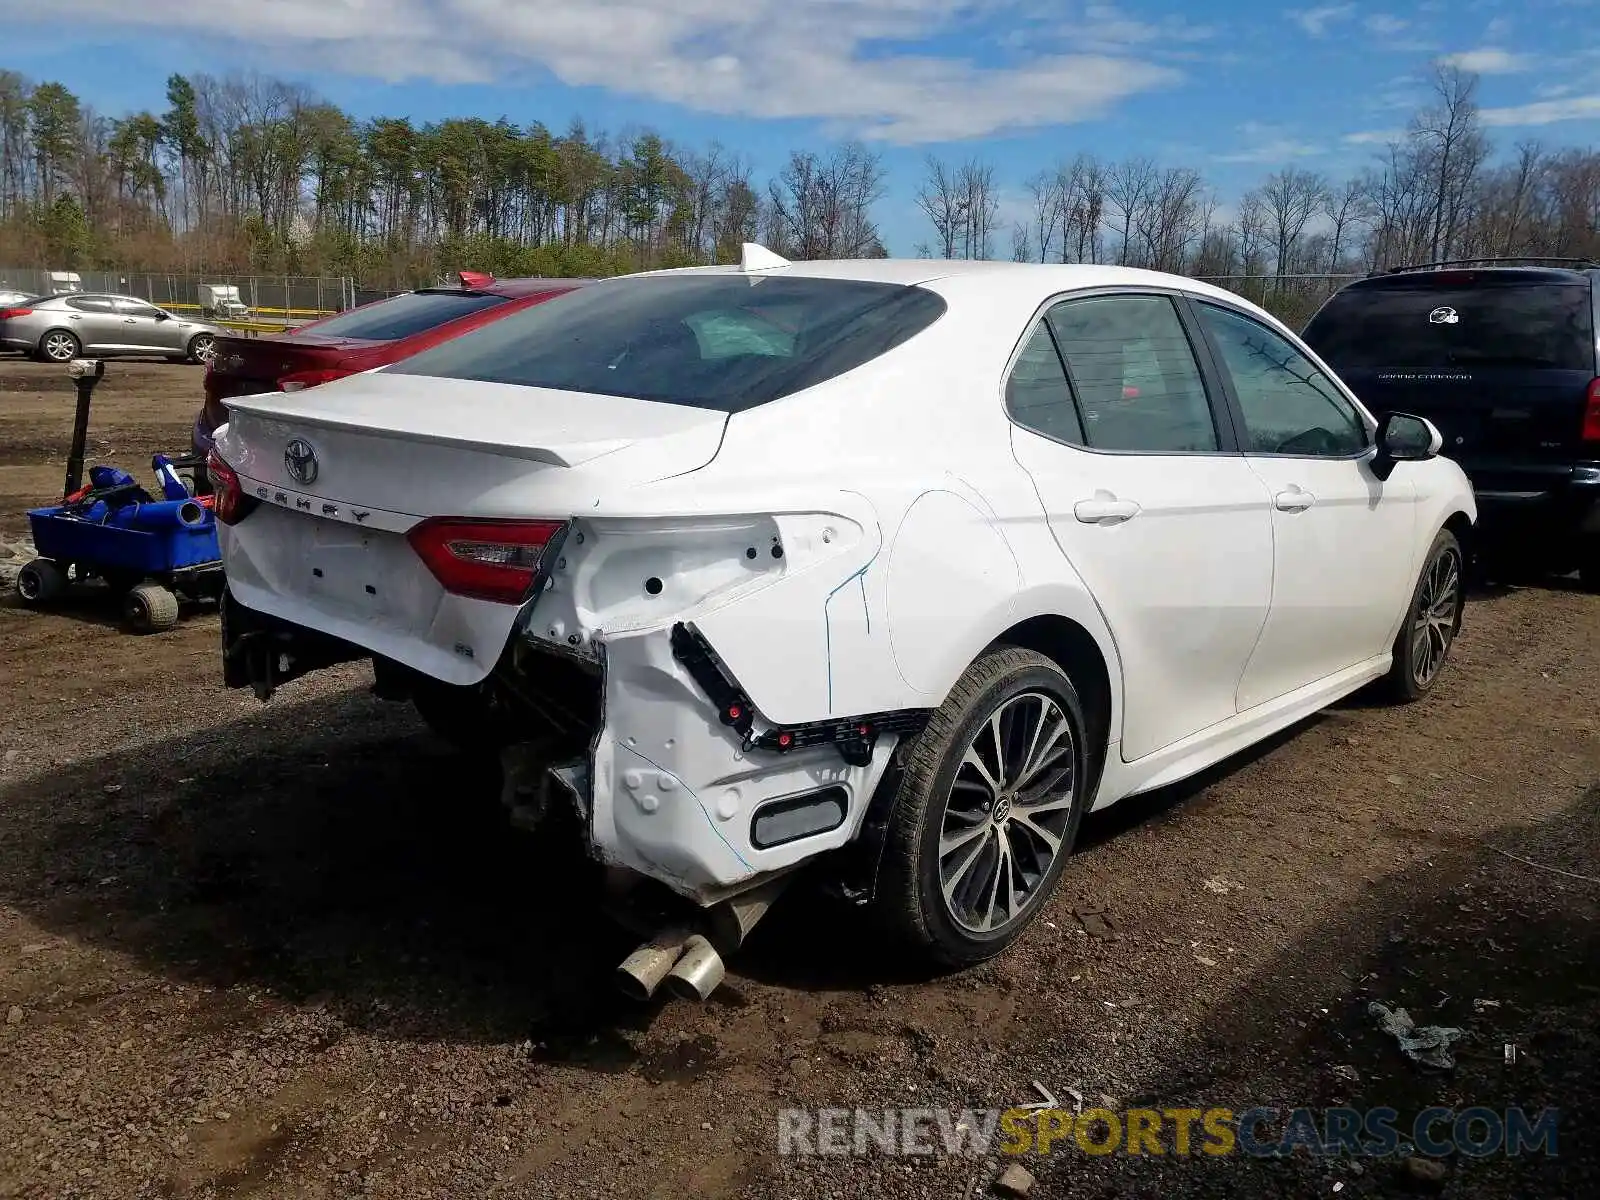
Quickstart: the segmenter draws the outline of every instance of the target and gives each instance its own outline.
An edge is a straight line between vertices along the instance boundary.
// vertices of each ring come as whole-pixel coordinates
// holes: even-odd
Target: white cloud
[[[1539,101],[1519,106],[1482,109],[1480,116],[1484,124],[1492,126],[1538,126],[1572,120],[1587,120],[1600,119],[1600,94],[1587,94]]]
[[[1324,152],[1320,146],[1300,140],[1280,127],[1260,122],[1247,122],[1237,128],[1244,144],[1240,149],[1229,153],[1212,155],[1214,161],[1232,163],[1250,163],[1282,165],[1296,159],[1316,156]]]
[[[1307,10],[1291,10],[1286,15],[1301,26],[1308,35],[1315,37],[1323,37],[1330,25],[1350,19],[1355,12],[1355,5],[1347,3],[1319,7]]]
[[[1363,20],[1363,25],[1369,32],[1381,36],[1389,36],[1398,34],[1409,28],[1409,21],[1390,14],[1378,13],[1367,16]]]
[[[1376,129],[1350,133],[1343,136],[1340,141],[1348,145],[1384,145],[1401,140],[1407,135],[1402,129]]]
[[[1485,47],[1477,49],[1445,55],[1438,60],[1443,64],[1457,67],[1464,71],[1479,74],[1505,74],[1522,72],[1529,69],[1534,63],[1528,56],[1493,47]]]
[[[902,143],[953,140],[1093,118],[1131,95],[1175,84],[1182,76],[1154,59],[1161,43],[1197,40],[1208,33],[1183,23],[1132,21],[1107,4],[1049,5],[1055,14],[1048,52],[1024,45],[1003,64],[940,56],[914,48],[925,39],[969,37],[976,46],[999,20],[1014,24],[1034,0],[536,0],[183,0],[53,0],[22,19],[116,32],[138,27],[164,34],[181,27],[189,39],[224,43],[309,74],[321,70],[398,82],[418,78],[451,83],[504,81],[541,68],[569,86],[592,86],[721,115],[820,120],[833,131]]]

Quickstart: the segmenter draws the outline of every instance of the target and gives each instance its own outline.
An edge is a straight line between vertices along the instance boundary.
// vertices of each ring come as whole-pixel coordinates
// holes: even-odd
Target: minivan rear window
[[[314,332],[320,335],[379,341],[393,341],[432,329],[445,323],[506,302],[509,297],[476,292],[422,291],[395,296],[325,319],[315,325]]]
[[[475,380],[635,398],[735,413],[792,394],[867,363],[926,328],[946,310],[943,299],[916,286],[805,277],[699,274],[623,278],[593,284],[514,314],[387,368],[397,373]]]
[[[1431,287],[1353,286],[1333,297],[1311,321],[1303,335],[1307,343],[1339,373],[1438,370],[1496,366],[1594,371],[1596,354],[1589,284],[1543,283]]]

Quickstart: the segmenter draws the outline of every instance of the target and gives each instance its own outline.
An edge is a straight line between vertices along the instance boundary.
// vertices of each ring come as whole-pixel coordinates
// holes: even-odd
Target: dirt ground
[[[779,1155],[780,1108],[1001,1108],[1034,1100],[1036,1080],[1063,1102],[1120,1108],[1393,1107],[1408,1119],[1427,1106],[1560,1109],[1557,1154],[1451,1156],[1435,1171],[1401,1158],[1093,1156],[1066,1144],[1026,1159],[1037,1197],[1336,1196],[1583,1197],[1600,1187],[1600,599],[1554,583],[1478,596],[1448,672],[1426,703],[1401,710],[1348,702],[1198,780],[1091,817],[1057,898],[1015,950],[991,966],[937,979],[907,974],[880,955],[858,914],[792,893],[760,929],[711,1003],[629,1004],[608,980],[629,942],[592,918],[591,877],[505,827],[481,771],[367,692],[368,672],[354,667],[288,687],[267,706],[218,686],[216,615],[201,611],[158,638],[126,636],[89,600],[51,616],[0,606],[0,1197],[654,1197],[967,1200],[987,1194],[1002,1158]],[[58,488],[72,399],[57,370],[0,360],[0,537],[22,533],[18,512]],[[184,448],[200,385],[194,368],[112,365],[93,432],[95,453],[143,474],[151,450]],[[1426,1069],[1406,1060],[1367,1010],[1374,999],[1465,1032],[1452,1070]]]

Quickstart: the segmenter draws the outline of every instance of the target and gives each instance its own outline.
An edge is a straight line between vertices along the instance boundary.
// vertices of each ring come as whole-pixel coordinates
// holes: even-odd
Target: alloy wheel
[[[1442,669],[1455,634],[1462,582],[1459,557],[1454,549],[1447,547],[1440,551],[1429,565],[1422,581],[1412,625],[1412,677],[1419,688],[1426,688]]]
[[[992,934],[1014,923],[1034,901],[1062,848],[1076,793],[1074,736],[1071,722],[1058,702],[1043,692],[1027,692],[1008,699],[978,728],[964,754],[944,804],[939,837],[939,880],[947,912],[961,926],[970,932]]]
[[[65,362],[70,360],[77,354],[77,345],[72,335],[65,333],[52,333],[45,338],[43,347],[46,357],[55,362]]]

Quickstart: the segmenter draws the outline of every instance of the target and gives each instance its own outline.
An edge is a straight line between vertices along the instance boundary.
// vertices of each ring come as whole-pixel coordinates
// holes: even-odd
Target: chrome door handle
[[[135,318],[124,318],[124,323],[129,324],[136,324],[137,322]]]
[[[1306,510],[1316,503],[1316,497],[1311,493],[1303,490],[1296,486],[1289,490],[1277,493],[1274,498],[1274,505],[1278,510],[1288,512],[1297,512]]]
[[[1074,516],[1080,523],[1109,525],[1123,523],[1140,513],[1140,506],[1136,501],[1120,499],[1107,491],[1097,491],[1094,498],[1077,501],[1074,507]]]

